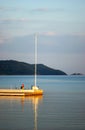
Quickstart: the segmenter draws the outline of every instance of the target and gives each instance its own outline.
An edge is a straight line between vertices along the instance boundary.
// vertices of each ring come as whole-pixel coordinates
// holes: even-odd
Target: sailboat
[[[38,88],[40,87],[37,86],[37,34],[35,34],[35,73],[34,78],[35,76],[34,81],[34,85],[30,88],[32,89],[24,89],[24,84],[22,85],[20,89],[0,89],[0,96],[32,96],[33,95],[34,96],[39,95],[43,95],[43,90]]]

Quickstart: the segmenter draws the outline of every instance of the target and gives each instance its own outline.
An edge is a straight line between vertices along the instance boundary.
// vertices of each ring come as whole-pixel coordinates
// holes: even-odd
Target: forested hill
[[[30,64],[22,62],[11,60],[0,60],[0,75],[34,75],[34,64]],[[42,64],[38,64],[37,67],[37,74],[40,75],[66,75],[66,73],[60,70],[56,70],[46,66]]]

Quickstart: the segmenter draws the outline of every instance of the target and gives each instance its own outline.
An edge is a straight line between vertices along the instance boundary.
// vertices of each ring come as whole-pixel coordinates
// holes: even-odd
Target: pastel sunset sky
[[[85,0],[0,0],[0,60],[9,60],[11,59],[26,62],[31,64],[34,63],[34,34],[37,33],[38,35],[38,63],[41,63],[53,68],[62,70],[68,74],[72,73],[77,72],[85,74]]]

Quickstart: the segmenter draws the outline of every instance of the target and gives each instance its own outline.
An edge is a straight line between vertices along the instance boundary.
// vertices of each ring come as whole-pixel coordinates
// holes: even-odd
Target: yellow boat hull
[[[31,90],[21,89],[0,89],[0,96],[32,96],[33,95],[34,96],[39,95],[43,95],[43,90],[39,89],[37,90],[33,90],[29,89]]]

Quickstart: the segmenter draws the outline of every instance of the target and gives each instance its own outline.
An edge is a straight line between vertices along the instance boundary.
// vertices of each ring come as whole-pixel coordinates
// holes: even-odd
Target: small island
[[[84,75],[81,73],[72,73],[74,74],[70,74],[73,75]]]

